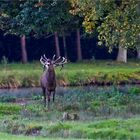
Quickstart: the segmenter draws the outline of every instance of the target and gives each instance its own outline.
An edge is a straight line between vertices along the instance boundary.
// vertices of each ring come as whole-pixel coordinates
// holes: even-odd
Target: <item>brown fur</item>
[[[46,96],[47,94],[48,104],[48,109],[49,107],[49,106],[51,94],[53,91],[53,103],[55,99],[55,94],[56,84],[56,80],[55,71],[53,66],[54,65],[50,63],[49,67],[47,67],[49,68],[45,70],[41,77],[41,80],[40,81],[43,92],[44,100],[44,106],[46,106]]]

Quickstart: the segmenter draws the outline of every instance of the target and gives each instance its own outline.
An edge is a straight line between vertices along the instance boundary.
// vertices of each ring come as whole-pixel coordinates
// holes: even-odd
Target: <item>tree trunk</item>
[[[21,38],[21,49],[22,57],[22,61],[23,65],[25,62],[26,64],[28,60],[27,57],[26,43],[26,38],[24,34]]]
[[[139,59],[140,61],[140,34],[138,34],[138,38],[136,39],[138,39],[137,46],[137,59]]]
[[[137,57],[140,61],[140,49],[137,49]]]
[[[78,61],[81,61],[82,59],[82,54],[81,47],[80,34],[80,29],[77,29],[77,53]]]
[[[56,52],[56,56],[59,57],[60,55],[59,40],[58,35],[58,33],[56,32],[54,33],[55,37],[55,44]]]
[[[63,41],[64,53],[65,58],[69,57],[67,55],[66,42],[66,37],[64,32],[63,34]]]
[[[118,62],[122,62],[127,63],[127,49],[120,47],[119,47],[117,59]]]

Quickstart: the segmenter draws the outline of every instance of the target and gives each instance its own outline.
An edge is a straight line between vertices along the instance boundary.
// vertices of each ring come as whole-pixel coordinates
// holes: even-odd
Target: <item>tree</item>
[[[137,52],[137,57],[140,61],[140,49],[138,49]]]
[[[78,61],[81,61],[82,59],[82,54],[81,47],[80,34],[80,29],[77,29],[77,51]]]
[[[27,63],[27,57],[26,44],[26,38],[24,34],[21,38],[21,46],[22,52],[21,50],[22,54],[22,61],[23,65],[25,63]]]
[[[79,20],[77,17],[72,15],[69,11],[71,8],[69,1],[61,0],[62,1],[56,0],[47,1],[41,0],[29,0],[25,1],[16,1],[13,3],[15,7],[10,10],[9,12],[8,6],[12,7],[6,3],[7,4],[5,9],[8,9],[8,10],[5,11],[9,13],[7,14],[10,18],[8,25],[10,25],[6,31],[12,34],[13,34],[23,37],[21,36],[25,36],[27,37],[33,35],[31,36],[40,37],[44,37],[49,34],[54,34],[55,44],[57,57],[58,56],[60,55],[59,42],[59,36],[62,35],[63,37],[63,41],[65,53],[66,55],[66,37],[68,33],[72,31],[72,29],[77,29],[80,27]],[[79,47],[81,47],[80,44],[80,37],[77,37]],[[13,16],[12,13],[13,11],[16,11]],[[76,49],[80,51],[82,50],[80,49]],[[77,35],[81,36],[79,35],[77,31]],[[80,53],[77,54],[81,54],[81,51]],[[21,53],[24,54],[26,53]]]
[[[75,17],[71,14],[70,14],[69,10],[71,9],[71,5],[70,5],[69,1],[65,0],[56,0],[52,7],[50,7],[49,12],[50,10],[49,20],[48,25],[49,23],[49,27],[48,31],[51,32],[55,32],[55,36],[57,35],[61,35],[63,38],[63,43],[65,55],[67,58],[66,45],[66,35],[73,30],[76,29],[77,37],[77,50],[78,60],[81,60],[82,58],[81,47],[80,36],[80,32],[78,28],[80,27],[79,25],[80,19],[77,17]],[[59,52],[58,45],[59,47],[57,39],[54,40],[56,40],[56,44],[57,52]],[[59,37],[54,37],[57,38]]]
[[[67,50],[66,41],[66,36],[64,31],[62,36],[63,40],[64,53],[65,58],[68,58]]]
[[[77,50],[81,52],[78,52],[78,59],[81,60],[82,58],[81,48],[80,41],[80,33],[77,29],[81,26],[79,26],[80,20],[79,18],[72,15],[69,11],[71,9],[71,5],[70,5],[69,1],[63,0],[54,0],[56,1],[52,1],[46,2],[44,1],[43,5],[40,9],[40,13],[41,11],[45,13],[43,17],[44,18],[45,16],[45,20],[43,21],[46,25],[46,28],[44,28],[44,34],[47,30],[48,33],[54,33],[55,37],[55,41],[56,51],[57,55],[60,55],[59,44],[59,37],[57,36],[62,36],[63,38],[63,43],[65,54],[65,56],[67,56],[66,47],[66,35],[70,32],[75,29],[77,30],[77,45],[78,49]],[[46,17],[46,12],[47,12],[47,16]],[[46,8],[47,6],[47,10]],[[44,8],[45,10],[43,10]],[[45,11],[46,9],[47,11]],[[79,57],[80,55],[80,59]]]
[[[117,60],[125,62],[127,61],[126,59],[127,53],[126,49],[128,48],[135,47],[136,43],[137,37],[140,31],[140,26],[139,21],[140,23],[140,17],[136,11],[136,10],[138,6],[138,1],[134,0],[128,0],[130,1],[122,0],[117,1],[115,0],[97,0],[99,1],[85,0],[82,1],[78,0],[70,0],[72,4],[73,9],[72,10],[73,14],[78,14],[84,17],[84,20],[83,25],[85,28],[86,32],[91,33],[96,29],[97,29],[98,33],[98,41],[99,39],[98,45],[104,45],[109,48],[110,53],[114,47],[118,47],[119,48],[119,52]],[[119,57],[122,53],[123,57]]]
[[[57,32],[53,33],[55,34],[55,42],[56,52],[56,56],[59,57],[60,55],[59,42],[58,33]]]
[[[41,36],[39,37],[45,36],[49,34],[54,34],[55,43],[56,53],[57,56],[60,56],[59,41],[59,34],[65,33],[66,36],[67,24],[69,23],[70,19],[72,16],[69,12],[70,7],[69,9],[70,4],[66,1],[62,0],[62,1],[55,0],[49,1],[45,1],[41,0],[37,1],[31,1],[27,0],[22,6],[23,8],[17,18],[17,21],[20,21],[20,25],[24,25],[24,30],[26,30],[29,34],[29,31],[32,35],[37,36]],[[66,48],[66,43],[65,46]]]
[[[17,17],[21,9],[20,8],[21,2],[17,1],[1,1],[0,4],[0,10],[1,8],[0,13],[1,17],[0,18],[0,29],[4,31],[6,35],[7,34],[13,34],[17,35],[21,37],[21,50],[22,62],[25,63],[28,61],[26,47],[25,30],[20,26],[18,26],[19,20],[17,23]]]

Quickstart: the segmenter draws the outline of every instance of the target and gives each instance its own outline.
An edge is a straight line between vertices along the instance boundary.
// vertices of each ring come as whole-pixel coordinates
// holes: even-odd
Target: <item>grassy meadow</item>
[[[115,86],[109,87],[87,87],[84,90],[83,87],[72,88],[69,90],[60,91],[60,92],[56,97],[55,103],[51,103],[50,111],[43,106],[43,100],[41,94],[33,95],[29,98],[24,99],[24,94],[20,97],[4,96],[6,97],[0,95],[0,139],[3,140],[11,139],[15,140],[22,139],[32,140],[55,139],[66,139],[70,140],[79,139],[129,139],[137,140],[140,139],[140,90],[139,86],[127,86],[123,87]],[[68,113],[70,117],[63,118],[64,113]]]
[[[65,65],[64,69],[60,71],[60,67],[56,68],[57,78],[57,83],[62,86],[68,86],[87,85],[95,85],[93,84],[99,85],[120,84],[133,84],[140,83],[140,65],[139,61],[131,61],[126,64],[122,63],[118,63],[114,61],[83,61],[85,62],[73,63],[69,63]],[[0,64],[0,88],[4,88],[23,87],[34,87],[39,86],[39,80],[40,76],[43,71],[43,69],[40,63],[36,62],[32,63],[24,64],[17,64],[13,63],[9,64],[3,64],[5,63]]]
[[[140,140],[140,85],[134,85],[140,83],[140,63],[135,61],[131,61],[126,64],[120,63],[113,61],[83,61],[85,62],[73,63],[69,63],[64,66],[63,70],[60,70],[60,67],[56,68],[57,82],[59,86],[67,86],[62,90],[60,90],[56,97],[55,103],[51,103],[50,111],[43,106],[43,102],[42,93],[37,90],[37,95],[31,93],[30,97],[25,97],[24,91],[20,96],[13,93],[11,94],[8,90],[3,92],[6,94],[0,94],[0,140],[17,140],[21,139],[33,140],[66,139],[70,140],[81,139],[117,139],[121,140],[127,139]],[[11,64],[3,63],[0,64],[0,88],[36,87],[39,87],[39,80],[40,76],[43,71],[43,68],[39,62],[35,62],[26,64],[9,63]],[[132,84],[132,85],[120,86],[122,84]],[[91,87],[89,85],[95,85],[97,86]],[[88,85],[87,88],[83,85]],[[103,87],[98,85],[104,85]],[[112,86],[105,86],[110,85]]]

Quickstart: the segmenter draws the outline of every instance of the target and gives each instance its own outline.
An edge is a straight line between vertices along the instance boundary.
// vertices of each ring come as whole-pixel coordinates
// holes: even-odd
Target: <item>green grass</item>
[[[5,133],[0,133],[0,140],[56,140],[56,138],[51,138],[41,137],[31,136],[33,137],[29,136],[25,136],[19,135],[21,136],[15,135],[13,135]],[[75,138],[71,139],[73,138],[66,138],[68,139],[62,138],[57,138],[57,140],[79,140],[77,139],[73,139]],[[86,140],[84,139],[79,139],[82,140]]]
[[[78,122],[74,121],[70,122],[52,122],[54,123],[46,122],[41,123],[38,125],[42,125],[43,129],[42,128],[40,136],[36,136],[36,138],[32,136],[26,136],[26,137],[22,135],[18,136],[13,135],[4,133],[0,133],[0,138],[1,140],[3,139],[4,140],[9,138],[15,140],[20,138],[21,139],[36,139],[40,140],[45,139],[65,139],[63,138],[74,139],[78,138],[85,139],[119,139],[132,139],[136,140],[140,139],[140,119],[138,118],[132,118],[130,119],[112,119],[96,121],[84,122]]]
[[[77,132],[83,136],[81,136],[93,139],[100,139],[98,138],[105,139],[125,139],[140,138],[140,133],[139,135],[140,129],[140,127],[138,125],[140,124],[140,120],[138,119],[130,119],[126,120],[116,119],[111,119],[107,120],[104,120],[92,122],[84,123],[85,124],[79,123],[74,123],[70,125],[70,122],[69,124],[70,126],[68,127],[72,126],[71,132]]]
[[[0,103],[0,115],[10,114],[8,115],[15,114],[19,114],[20,110],[21,112],[22,107],[18,105],[14,104],[12,104]]]
[[[111,86],[113,87],[109,87],[91,88],[86,90],[82,90],[82,88],[74,88],[70,90],[67,90],[63,97],[57,95],[55,103],[51,103],[50,110],[44,107],[43,106],[43,101],[41,97],[36,99],[35,100],[31,98],[27,104],[20,104],[15,101],[18,101],[18,96],[13,104],[13,98],[10,103],[6,95],[6,100],[2,98],[2,102],[0,104],[0,140],[13,139],[13,140],[24,139],[30,140],[56,139],[66,139],[70,140],[79,138],[80,139],[100,139],[104,140],[109,139],[116,139],[120,140],[125,139],[130,139],[139,140],[140,138],[140,101],[140,88],[136,86],[130,87],[131,86],[121,87]],[[64,112],[71,114],[77,114],[80,118],[76,120],[61,120]]]
[[[109,84],[116,83],[114,84],[127,83],[135,83],[139,81],[140,81],[140,65],[139,61],[135,62],[133,61],[126,63],[128,64],[118,63],[114,61],[86,61],[88,62],[74,63],[67,63],[64,68],[61,72],[59,67],[56,69],[58,84],[61,85],[75,85],[96,84]],[[30,87],[39,86],[39,80],[40,76],[43,71],[42,65],[36,62],[35,62],[33,63],[29,63],[24,65],[22,64],[15,64],[15,63],[4,65],[5,64],[0,64],[0,72],[1,70],[0,77],[0,86],[1,88],[12,87]]]
[[[14,103],[17,100],[15,96],[0,96],[0,140],[37,140],[66,139],[70,140],[75,139],[118,139],[120,140],[125,139],[129,139],[140,140],[140,118],[139,120],[140,112],[140,87],[133,87],[125,89],[118,89],[115,85],[111,88],[91,89],[86,92],[81,89],[74,89],[70,91],[62,97],[57,95],[55,104],[51,104],[51,110],[49,111],[43,107],[43,102],[41,96],[36,97],[32,97],[28,104],[22,105]],[[118,63],[110,61],[98,61],[94,62],[71,63],[67,64],[61,72],[59,67],[56,70],[58,82],[61,85],[71,85],[98,84],[103,84],[112,83],[116,84],[125,83],[131,83],[135,82],[140,81],[140,62],[130,62],[127,64]],[[39,78],[43,70],[40,64],[35,62],[23,65],[21,64],[9,64],[4,67],[2,63],[0,66],[0,85],[2,88],[11,87],[22,87],[39,86]],[[67,121],[62,121],[62,116],[64,112],[72,113],[76,113],[80,118],[79,120]],[[34,136],[34,132],[36,136]]]

